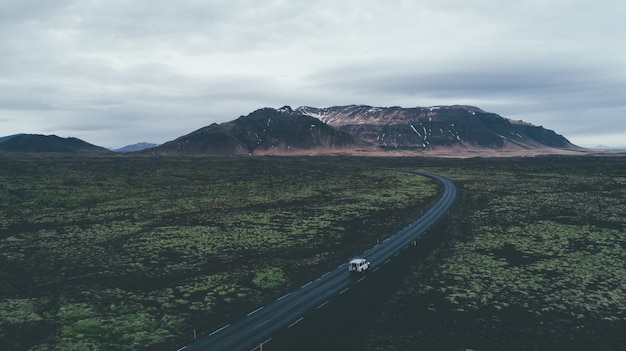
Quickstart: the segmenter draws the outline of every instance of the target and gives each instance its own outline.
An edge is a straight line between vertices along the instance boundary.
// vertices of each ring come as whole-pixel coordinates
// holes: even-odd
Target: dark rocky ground
[[[219,220],[204,217],[214,188],[203,185],[208,177],[231,180],[234,175],[254,178],[281,170],[281,188],[292,182],[295,189],[322,178],[331,171],[344,181],[337,189],[356,183],[362,171],[350,171],[351,180],[339,166],[378,167],[427,170],[455,179],[463,194],[449,220],[430,235],[430,242],[405,253],[368,278],[360,289],[346,293],[263,346],[264,350],[619,350],[626,349],[626,267],[626,157],[541,157],[537,158],[484,159],[358,158],[335,159],[323,168],[291,164],[291,160],[254,159],[172,160],[135,158],[118,160],[113,174],[108,160],[90,159],[89,169],[82,172],[83,163],[71,160],[61,167],[61,159],[46,162],[36,159],[13,164],[20,178],[13,178],[7,168],[1,195],[14,203],[4,207],[2,275],[9,279],[2,289],[4,308],[0,322],[0,346],[42,342],[55,346],[56,337],[70,338],[89,331],[84,337],[99,340],[102,331],[125,330],[139,334],[135,321],[150,329],[190,334],[193,327],[203,334],[228,319],[255,308],[264,298],[283,295],[284,291],[253,292],[246,275],[224,277],[238,279],[236,284],[216,283],[225,293],[210,312],[215,320],[208,320],[206,310],[191,311],[189,306],[201,297],[214,295],[212,286],[202,284],[220,267],[230,272],[234,266],[225,255],[187,255],[188,265],[180,265],[181,251],[163,251],[163,246],[150,243],[171,238],[160,234],[184,218],[189,228]],[[302,254],[322,262],[318,265],[301,264],[288,276],[292,289],[340,261],[347,245],[350,252],[361,252],[364,247],[359,240],[364,232],[372,242],[417,217],[428,204],[420,201],[395,211],[372,211],[365,220],[341,222],[341,227],[353,235],[349,238],[331,237],[332,242],[319,242],[316,247],[298,246],[276,257],[250,249],[241,255],[291,267]],[[14,233],[19,223],[9,221],[11,210],[28,212],[32,205],[43,206],[43,214],[30,219],[35,227],[22,227],[23,235]],[[120,249],[147,257],[140,262],[150,269],[136,269]],[[69,198],[86,202],[86,207],[71,205],[67,211],[54,210]],[[111,236],[106,244],[128,243],[114,250],[102,245],[92,233]],[[77,270],[79,274],[69,283],[63,283],[60,275],[46,273]],[[169,338],[162,350],[176,350],[188,341]],[[112,273],[97,275],[99,260],[111,261]],[[62,226],[56,223],[67,216],[94,220],[78,225],[71,220]],[[23,255],[32,246],[38,249],[41,265]],[[238,293],[247,294],[245,305],[225,302]],[[88,187],[84,198],[70,192],[78,183]],[[185,212],[189,219],[176,212],[177,206],[199,207],[198,211]],[[130,213],[126,202],[132,192],[138,208]],[[317,203],[325,204],[334,197],[321,191]],[[86,343],[65,344],[65,349],[85,349]],[[77,250],[64,252],[65,242],[78,243]],[[240,174],[239,162],[247,162],[249,175]],[[126,232],[137,232],[137,242],[128,240]],[[213,167],[214,163],[233,162],[233,167]],[[306,208],[306,203],[289,203],[289,208]],[[40,288],[22,290],[21,281]],[[229,192],[249,189],[236,183]],[[49,182],[48,188],[23,185]],[[156,201],[165,197],[178,206]],[[256,212],[252,205],[241,216]],[[52,228],[63,241],[53,240]],[[213,174],[224,169],[237,173]],[[106,217],[109,227],[98,226]],[[194,324],[180,321],[186,315]],[[53,173],[59,180],[47,181]],[[71,322],[59,331],[61,322]],[[181,243],[168,241],[176,249]],[[100,345],[98,350],[116,349]],[[148,229],[131,229],[139,224]],[[198,284],[199,292],[189,290]],[[316,251],[327,253],[318,258]],[[160,172],[152,176],[147,170]]]
[[[456,180],[463,189],[462,198],[448,221],[430,236],[430,245],[412,251],[368,281],[369,285],[336,301],[323,312],[304,320],[297,328],[269,343],[263,350],[518,350],[622,350],[626,348],[626,317],[624,291],[626,236],[624,219],[626,158],[539,158],[528,160],[481,160],[454,162],[456,168],[438,171]],[[492,232],[504,238],[484,240],[484,232]],[[529,240],[534,244],[529,247],[521,243]],[[498,266],[486,267],[496,262]]]

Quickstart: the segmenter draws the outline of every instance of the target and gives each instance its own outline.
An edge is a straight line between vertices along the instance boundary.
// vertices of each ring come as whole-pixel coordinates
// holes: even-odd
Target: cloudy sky
[[[410,107],[452,104],[466,104],[549,128],[583,146],[626,146],[626,1],[619,0],[521,0],[506,2],[495,0],[129,0],[0,0],[0,136],[22,133],[52,134],[77,137],[94,144],[114,148],[142,141],[162,143],[212,123],[232,120],[262,107],[303,106],[323,107],[352,104]]]

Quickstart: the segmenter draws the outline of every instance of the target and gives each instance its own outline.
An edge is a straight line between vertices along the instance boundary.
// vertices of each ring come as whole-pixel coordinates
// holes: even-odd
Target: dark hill
[[[280,109],[264,108],[230,122],[210,125],[146,151],[157,154],[199,154],[222,155],[261,154],[288,154],[309,153],[321,150],[325,153],[331,153],[335,150],[343,150],[361,147],[367,147],[367,143],[359,140],[347,132],[341,131],[315,118],[303,115],[286,106]]]
[[[67,138],[62,138],[55,135],[19,134],[11,137],[0,143],[0,151],[4,152],[27,153],[84,153],[99,154],[112,153],[108,149],[90,144],[82,140],[73,137]]]
[[[12,135],[1,137],[0,138],[0,143],[2,143],[9,140],[14,137],[19,135],[23,135],[21,134],[14,134],[16,135]]]
[[[302,107],[295,110],[301,113],[312,116],[368,142],[374,143],[385,149],[424,151],[450,149],[461,151],[465,149],[502,151],[507,150],[538,150],[547,149],[580,150],[580,148],[570,143],[567,139],[551,130],[518,121],[513,121],[493,113],[486,112],[478,108],[470,106],[445,106],[409,108],[393,107],[386,108],[357,105],[324,108]]]

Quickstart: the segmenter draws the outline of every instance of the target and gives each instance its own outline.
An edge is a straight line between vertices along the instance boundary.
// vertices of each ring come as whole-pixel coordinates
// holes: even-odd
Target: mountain
[[[303,106],[294,110],[287,106],[278,109],[264,108],[230,122],[210,125],[154,148],[144,151],[154,154],[204,154],[209,155],[274,154],[342,154],[365,155],[404,155],[463,156],[474,155],[509,156],[566,153],[578,153],[586,150],[572,144],[564,137],[550,130],[524,122],[511,120],[476,107],[459,105],[409,108],[395,107],[375,107],[364,105],[350,105],[322,108]]]
[[[113,150],[115,152],[132,152],[141,151],[147,149],[152,148],[158,145],[158,144],[149,143],[145,142],[140,142],[135,144],[124,146],[124,147]]]
[[[371,142],[386,150],[422,151],[452,150],[459,152],[471,150],[492,151],[532,151],[541,152],[565,150],[570,151],[582,149],[572,144],[564,137],[544,128],[519,121],[514,121],[476,107],[459,105],[409,108],[393,107],[386,108],[361,105],[350,105],[324,108],[309,107],[305,106],[297,108],[296,112],[317,118],[326,123],[365,141]]]
[[[266,108],[257,110],[246,116],[242,116],[233,121],[219,124],[215,123],[151,149],[143,151],[155,154],[178,154],[243,155],[254,154],[258,155],[271,154],[301,154],[347,152],[355,149],[372,147],[368,143],[360,140],[349,133],[333,127],[316,118],[304,115],[293,110],[286,106],[280,109]]]
[[[3,138],[4,141],[0,142],[0,152],[33,153],[49,152],[54,153],[80,153],[101,154],[112,153],[108,149],[90,144],[82,140],[75,138],[62,138],[54,135],[20,134]]]
[[[20,135],[22,134],[15,134],[13,135],[6,136],[4,137],[0,137],[0,143],[7,141],[16,136]]]
[[[158,146],[147,143],[140,143],[115,150],[119,152],[140,152],[145,154],[166,155],[305,155],[345,154],[375,156],[404,155],[453,156],[514,156],[548,154],[576,154],[590,151],[572,144],[564,137],[551,130],[520,121],[514,121],[476,107],[460,105],[406,108],[398,107],[375,107],[364,105],[349,105],[323,108],[303,106],[294,110],[287,105],[279,109],[263,108],[229,122],[219,124],[215,123]],[[54,135],[18,134],[0,138],[0,151],[13,152],[49,152],[108,153],[113,152],[75,138],[64,139]]]

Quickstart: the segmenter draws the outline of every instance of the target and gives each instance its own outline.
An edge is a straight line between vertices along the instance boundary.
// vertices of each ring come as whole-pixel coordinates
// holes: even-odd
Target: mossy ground
[[[431,250],[413,260],[408,270],[400,270],[384,301],[371,301],[366,294],[357,299],[380,306],[363,314],[365,328],[337,349],[374,350],[557,350],[625,350],[626,310],[626,158],[592,157],[549,157],[498,159],[346,158],[199,158],[95,157],[79,159],[3,158],[0,170],[0,268],[0,342],[5,350],[84,350],[169,349],[191,338],[193,328],[204,333],[331,268],[416,218],[436,197],[438,186],[431,181],[382,168],[419,169],[438,173],[457,181],[462,196],[446,227],[434,236]],[[338,324],[323,331],[337,333],[336,339],[345,337]],[[300,339],[301,344],[318,345],[312,340]],[[310,332],[311,338],[333,338]],[[338,319],[329,309],[328,318]]]
[[[441,242],[427,259],[416,261],[395,294],[388,300],[380,314],[373,318],[375,322],[362,348],[370,350],[622,350],[626,348],[626,209],[626,158],[547,157],[526,159],[457,160],[434,170],[456,181],[461,186],[463,196],[446,232],[441,234]]]
[[[436,199],[439,188],[435,182],[415,175],[374,168],[349,158],[180,158],[121,156],[65,156],[35,157],[3,155],[0,160],[0,294],[0,350],[170,350],[190,340],[195,329],[199,336],[293,288],[371,246],[418,216]]]

